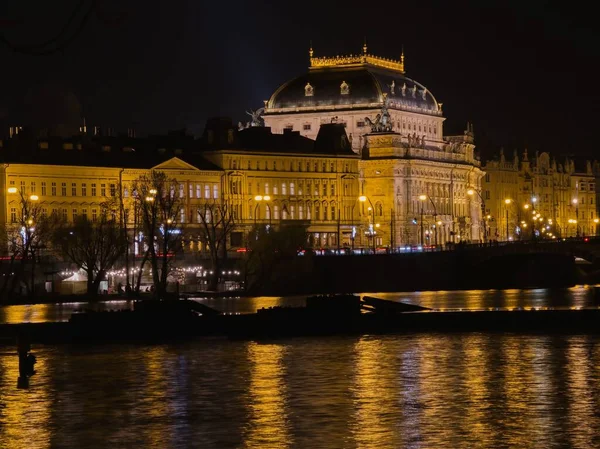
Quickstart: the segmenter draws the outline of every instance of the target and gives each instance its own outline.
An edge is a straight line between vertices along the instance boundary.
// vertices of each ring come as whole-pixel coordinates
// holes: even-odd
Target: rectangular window
[[[100,187],[100,196],[105,197],[106,195],[106,184],[101,184]]]
[[[76,185],[76,183],[72,183],[71,186],[72,190],[71,191],[71,196],[77,196]]]
[[[194,198],[194,193],[193,184],[191,183],[189,183],[189,198]]]
[[[327,196],[327,184],[323,184],[322,188],[323,194],[323,196]]]
[[[273,193],[274,195],[278,195],[278,185],[275,183],[273,186]]]
[[[209,199],[210,197],[210,187],[207,183],[205,186],[205,199]]]
[[[67,221],[68,219],[68,212],[66,208],[63,208],[62,211],[62,217],[63,221]]]
[[[93,197],[97,196],[97,185],[96,183],[92,183],[91,186],[91,196]]]
[[[303,130],[307,131],[310,130],[311,130],[311,124],[304,124],[303,126]]]
[[[116,185],[114,184],[110,184],[110,196],[113,197],[116,195]]]
[[[61,183],[61,194],[62,196],[66,196],[67,194],[67,190],[66,183],[62,182],[64,183]]]
[[[218,186],[219,185],[215,184],[213,186],[213,197],[214,199],[218,199]]]
[[[290,182],[290,195],[295,195],[295,186],[294,182]]]
[[[56,182],[52,182],[51,185],[51,194],[52,196],[56,196],[57,192],[57,189]]]
[[[282,195],[287,195],[287,187],[286,183],[282,183]]]
[[[26,184],[25,181],[20,181],[20,192],[24,194],[25,194],[26,187],[25,184]]]
[[[87,218],[88,213],[87,215],[87,209],[82,209],[82,216],[84,220],[87,220],[88,216]]]
[[[184,197],[184,184],[180,183],[179,186],[179,197],[182,198]]]
[[[185,223],[185,210],[186,209],[182,208],[180,210],[180,223]]]
[[[91,212],[91,216],[92,222],[96,222],[97,220],[97,209],[92,209]]]
[[[265,195],[269,195],[269,183],[265,183],[264,186],[264,191]]]
[[[58,210],[57,208],[53,208],[52,211],[52,216],[57,217],[58,217]]]
[[[200,199],[201,197],[202,199],[201,190],[201,186],[200,184],[196,184],[196,198]]]
[[[16,208],[12,207],[14,208],[11,208],[11,222],[14,223],[17,221],[17,217]]]
[[[331,208],[331,220],[336,220],[336,210],[335,206],[332,205]]]
[[[46,196],[47,194],[47,186],[46,182],[41,182],[41,195]]]
[[[335,184],[332,183],[330,187],[331,192],[331,196],[335,196],[336,192],[335,194]]]
[[[365,126],[365,122],[363,121],[357,121],[356,126],[359,128],[361,128]]]
[[[30,194],[35,194],[36,192],[36,183],[32,181],[30,184]]]
[[[582,182],[580,182],[579,190],[582,191],[586,191],[586,183]]]
[[[318,184],[315,184],[314,187],[314,196],[319,196],[319,191]]]
[[[328,220],[329,216],[328,218],[328,208],[329,207],[325,206],[323,208],[323,220]]]
[[[290,219],[295,219],[295,207],[296,206],[292,205],[290,207]]]
[[[87,196],[87,185],[86,183],[82,183],[81,188],[81,192],[82,196]]]
[[[303,218],[303,206],[304,205],[300,204],[298,206],[298,217],[301,221]]]
[[[73,221],[76,221],[77,217],[77,209],[73,208],[75,209],[72,209],[72,217]]]

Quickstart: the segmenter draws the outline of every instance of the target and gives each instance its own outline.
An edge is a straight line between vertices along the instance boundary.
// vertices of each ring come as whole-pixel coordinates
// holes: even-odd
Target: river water
[[[420,333],[405,335],[281,339],[266,341],[229,341],[225,339],[201,339],[184,343],[156,345],[41,346],[32,348],[39,359],[28,389],[17,389],[18,360],[11,347],[0,347],[0,448],[189,448],[568,448],[600,448],[600,335],[487,334],[483,333],[448,334]],[[556,291],[456,292],[389,296],[433,306],[459,308],[597,305],[593,287]],[[255,298],[241,301],[216,299],[214,305],[232,302],[231,310],[244,310],[282,300]],[[29,320],[55,317],[47,311],[45,316],[28,315]],[[18,315],[4,313],[11,320]],[[302,300],[286,299],[285,304]]]
[[[563,289],[495,290],[439,291],[396,293],[364,293],[360,295],[369,295],[394,301],[400,301],[437,309],[474,309],[532,307],[600,307],[600,286],[590,286],[586,285]],[[92,303],[80,302],[72,303],[50,304],[18,305],[0,307],[0,323],[10,323],[60,321],[67,321],[73,312],[89,309],[94,310],[112,310],[133,309],[133,301],[114,300]],[[193,298],[201,303],[227,313],[252,313],[261,307],[284,306],[300,307],[305,305],[305,296],[289,296],[287,297],[263,297]]]

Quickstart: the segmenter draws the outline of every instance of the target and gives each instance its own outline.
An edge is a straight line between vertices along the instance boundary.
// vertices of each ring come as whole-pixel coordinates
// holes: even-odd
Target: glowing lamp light
[[[531,203],[536,203],[537,202],[537,198],[535,197],[533,197],[531,201],[533,202]]]
[[[39,197],[38,196],[34,194],[35,195],[32,195],[28,198],[32,201],[38,201],[39,199]]]
[[[150,189],[149,192],[151,195],[155,195],[157,192],[157,190],[153,188],[154,189]]]
[[[378,228],[380,227],[380,224],[378,223],[376,223],[375,227]]]
[[[507,198],[507,199],[504,200],[504,201],[506,205],[510,205],[512,202],[512,200]]]
[[[419,200],[424,201],[427,199],[427,196],[423,194],[419,196]]]
[[[596,218],[592,221],[594,221],[594,223],[598,224],[600,221],[600,219]]]
[[[578,199],[576,198],[575,197],[572,201],[572,203],[576,205],[578,203]]]
[[[367,200],[367,197],[364,195],[359,196],[359,201],[364,202],[368,201]]]
[[[167,221],[167,224],[172,224],[173,222],[173,220],[169,218]]]
[[[154,200],[154,198],[150,196],[147,196],[145,199],[145,201],[149,202],[153,202]]]
[[[263,200],[266,201],[270,201],[271,197],[269,195],[265,195],[264,197],[263,195]]]
[[[30,227],[33,223],[33,219],[29,219],[27,222],[29,226],[30,224]]]
[[[525,204],[524,207],[524,209],[527,209],[525,210],[529,209],[530,205],[529,204]]]
[[[472,189],[468,189],[467,192],[467,194],[471,196],[474,195],[475,191]]]
[[[438,220],[437,225],[441,226],[442,225],[442,221],[439,221]]]
[[[17,188],[15,187],[11,187],[9,188],[8,189],[8,193],[12,194],[17,193]]]

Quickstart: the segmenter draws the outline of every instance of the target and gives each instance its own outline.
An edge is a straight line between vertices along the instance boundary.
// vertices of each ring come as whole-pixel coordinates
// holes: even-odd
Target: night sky
[[[22,117],[27,108],[43,108],[32,97],[44,86],[72,91],[77,97],[89,125],[109,126],[124,130],[134,122],[142,133],[159,133],[185,127],[199,135],[207,117],[224,115],[245,121],[245,110],[258,108],[280,84],[306,70],[310,40],[317,56],[358,53],[366,36],[370,53],[397,59],[404,44],[407,75],[425,85],[444,104],[445,134],[462,133],[467,120],[473,121],[478,147],[485,158],[502,146],[510,153],[516,148],[595,157],[599,97],[597,67],[600,50],[599,32],[591,8],[574,2],[511,1],[445,2],[438,4],[419,2],[318,1],[286,2],[172,0],[97,0],[83,27],[69,46],[51,55],[31,56],[12,51],[7,45],[0,46],[0,119],[9,120]],[[0,33],[17,46],[47,41],[59,32],[81,0],[43,1],[2,2],[0,6]],[[92,2],[85,0],[81,12]]]

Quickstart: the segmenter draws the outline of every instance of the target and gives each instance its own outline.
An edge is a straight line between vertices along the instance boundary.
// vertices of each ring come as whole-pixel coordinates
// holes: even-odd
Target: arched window
[[[298,206],[298,219],[303,220],[303,204],[300,203]]]
[[[319,203],[315,203],[314,214],[315,220],[320,220],[320,205]]]
[[[306,204],[306,209],[307,219],[310,220],[312,219],[312,211],[311,204],[309,203]]]
[[[323,203],[323,220],[327,220],[328,218],[328,207],[326,203]]]
[[[331,213],[331,221],[336,220],[336,206],[335,202],[332,202],[331,205],[330,209]]]
[[[274,219],[277,220],[279,219],[279,206],[276,204],[273,205],[274,215]]]
[[[288,218],[288,209],[286,204],[283,204],[282,209],[282,218],[283,220],[287,220]]]

